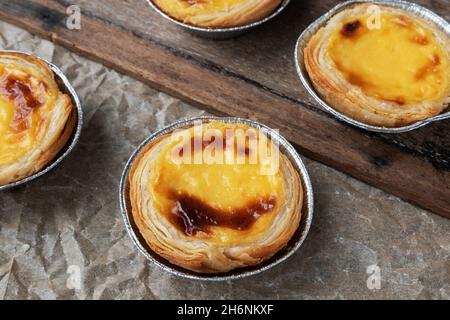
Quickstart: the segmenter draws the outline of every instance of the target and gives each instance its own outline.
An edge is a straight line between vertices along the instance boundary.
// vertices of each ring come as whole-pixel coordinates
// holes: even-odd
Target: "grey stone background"
[[[52,61],[66,73],[80,96],[85,114],[85,126],[79,146],[56,170],[32,183],[0,194],[0,299],[132,299],[265,299],[273,298],[302,299],[399,299],[417,298],[450,299],[450,221],[420,209],[314,161],[304,159],[311,176],[315,191],[315,216],[310,234],[300,251],[286,262],[263,274],[243,280],[220,283],[204,283],[181,279],[166,273],[149,263],[136,251],[127,235],[120,215],[118,201],[118,183],[124,165],[134,148],[145,138],[158,129],[178,119],[201,115],[202,111],[103,66],[80,57],[11,25],[0,22],[0,48],[29,51]],[[368,290],[366,267],[377,264],[381,271],[381,289]],[[68,289],[69,269],[76,265],[81,272],[81,288]]]

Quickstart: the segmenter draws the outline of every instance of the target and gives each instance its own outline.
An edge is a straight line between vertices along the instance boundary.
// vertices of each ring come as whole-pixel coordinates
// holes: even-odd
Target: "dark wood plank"
[[[152,86],[176,96],[213,113],[253,118],[277,128],[305,154],[414,203],[450,218],[450,128],[448,120],[410,133],[395,135],[387,135],[368,133],[339,122],[317,108],[296,78],[293,62],[294,42],[303,28],[334,5],[338,1],[294,1],[278,19],[254,31],[236,39],[224,41],[213,41],[195,37],[166,22],[153,13],[142,0],[113,0],[77,1],[55,0],[17,1],[0,0],[0,19],[11,22],[49,39],[72,50],[136,78]],[[79,4],[83,11],[82,30],[72,31],[65,28],[65,8],[70,4]],[[448,0],[431,1],[431,8],[449,19]],[[427,1],[421,2],[430,8]]]

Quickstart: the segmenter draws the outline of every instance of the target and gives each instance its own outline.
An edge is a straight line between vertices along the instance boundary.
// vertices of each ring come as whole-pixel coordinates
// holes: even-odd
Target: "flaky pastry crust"
[[[248,230],[242,231],[233,231],[238,238],[238,242],[232,236],[230,241],[220,242],[215,241],[214,235],[200,234],[196,236],[188,235],[181,230],[175,227],[167,215],[157,209],[156,201],[152,196],[152,188],[160,178],[156,163],[157,160],[170,143],[170,133],[158,138],[145,147],[138,155],[132,167],[128,177],[130,186],[130,198],[133,219],[141,235],[152,250],[173,264],[198,273],[221,273],[244,267],[257,265],[273,256],[288,243],[297,229],[300,222],[303,199],[303,193],[302,184],[298,173],[285,155],[281,155],[279,170],[281,176],[285,197],[281,203],[270,213],[273,220],[261,229],[254,226]],[[207,194],[210,190],[203,190]],[[233,188],[239,188],[236,184]]]
[[[62,93],[59,89],[52,71],[46,63],[35,57],[20,53],[0,52],[0,94],[1,98],[0,107],[4,109],[3,115],[10,113],[10,117],[6,116],[0,117],[0,127],[2,131],[1,143],[2,153],[0,157],[0,186],[19,180],[37,173],[53,160],[69,139],[74,129],[76,122],[76,115],[71,100],[68,95]]]
[[[413,103],[404,103],[396,101],[390,101],[367,95],[360,87],[348,81],[339,71],[330,57],[328,49],[333,33],[343,26],[343,22],[352,17],[364,15],[371,4],[362,4],[338,13],[328,21],[327,25],[319,30],[311,39],[304,51],[304,62],[310,78],[318,94],[331,106],[348,117],[366,124],[385,127],[399,127],[411,124],[437,115],[447,108],[450,101],[450,85],[446,89],[446,95]],[[410,19],[421,26],[430,30],[444,51],[444,62],[449,66],[450,56],[450,40],[437,26],[419,17],[406,12],[400,9],[386,6],[379,6],[381,13],[392,13]],[[450,66],[446,67],[446,82],[450,84]],[[353,41],[359,41],[356,37]]]
[[[234,4],[232,3],[228,6],[207,10],[208,5],[215,0],[195,0],[191,1],[181,0],[152,0],[153,3],[164,12],[173,18],[187,24],[200,27],[209,28],[225,28],[242,26],[259,21],[270,15],[281,4],[282,0],[244,0]],[[228,2],[223,0],[219,2]],[[197,10],[193,11],[194,7]]]

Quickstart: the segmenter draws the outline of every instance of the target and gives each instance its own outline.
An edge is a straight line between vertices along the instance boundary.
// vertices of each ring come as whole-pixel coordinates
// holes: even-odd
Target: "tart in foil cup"
[[[206,38],[215,39],[227,39],[235,37],[242,34],[263,24],[274,18],[282,12],[286,7],[289,4],[290,0],[283,0],[279,7],[270,15],[258,21],[245,25],[236,27],[222,28],[209,28],[199,27],[184,23],[178,20],[173,18],[169,15],[163,11],[156,5],[154,4],[152,0],[146,0],[152,9],[165,19],[170,21],[174,23],[183,28],[189,32],[195,35]]]
[[[65,146],[51,162],[40,171],[30,176],[8,184],[0,186],[0,192],[9,189],[28,183],[49,172],[62,162],[62,160],[68,156],[72,152],[80,138],[83,124],[83,112],[79,98],[75,90],[65,75],[58,67],[42,58],[36,56],[25,52],[9,50],[2,50],[2,52],[6,52],[19,53],[36,57],[49,65],[55,76],[56,81],[60,90],[71,98],[72,103],[74,107],[74,111],[76,118],[76,123],[71,136]]]
[[[308,92],[320,106],[340,120],[365,130],[386,133],[400,133],[413,130],[434,122],[450,118],[450,107],[445,110],[440,114],[430,118],[405,126],[392,128],[369,125],[353,119],[341,113],[323,99],[320,96],[315,89],[306,69],[304,61],[304,51],[310,40],[317,32],[321,28],[325,26],[330,19],[338,13],[344,10],[360,4],[368,3],[376,5],[383,5],[401,9],[413,14],[433,23],[448,36],[450,37],[450,24],[445,20],[433,12],[416,4],[404,1],[391,1],[350,1],[342,3],[336,6],[324,15],[319,18],[306,29],[302,33],[298,39],[295,49],[295,63],[297,72],[300,80]]]
[[[166,127],[150,136],[136,148],[125,166],[121,179],[119,189],[120,205],[123,219],[128,233],[134,244],[140,253],[144,255],[150,262],[158,266],[162,269],[170,273],[187,279],[211,281],[222,281],[238,279],[258,274],[271,268],[284,261],[295,253],[301,247],[307,236],[312,222],[314,205],[313,200],[313,188],[306,168],[302,160],[292,145],[284,138],[275,131],[255,121],[244,119],[228,117],[212,117],[201,117],[178,121]],[[172,264],[151,249],[141,235],[133,220],[131,204],[129,199],[130,189],[128,177],[132,166],[140,152],[150,143],[159,137],[172,132],[177,129],[190,127],[199,121],[205,122],[216,121],[244,124],[260,130],[278,144],[280,151],[289,159],[301,178],[304,195],[304,201],[302,209],[302,215],[300,223],[295,233],[286,246],[272,257],[258,265],[234,270],[226,273],[216,274],[203,274],[193,272]]]

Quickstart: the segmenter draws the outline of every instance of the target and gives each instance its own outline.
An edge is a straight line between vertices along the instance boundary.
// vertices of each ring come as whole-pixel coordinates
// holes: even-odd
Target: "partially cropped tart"
[[[0,185],[4,185],[35,174],[52,161],[68,140],[74,128],[76,120],[71,99],[59,89],[52,71],[46,63],[35,57],[19,53],[0,52]]]
[[[299,226],[303,197],[301,179],[288,158],[278,150],[278,146],[257,129],[241,124],[233,124],[214,121],[186,128],[161,136],[140,151],[129,174],[130,198],[133,219],[140,233],[152,250],[175,265],[200,273],[220,273],[243,267],[256,265],[270,258],[287,244]]]
[[[351,118],[367,124],[386,127],[399,127],[438,115],[447,107],[450,100],[450,39],[434,24],[404,10],[386,6],[375,7],[369,4],[362,4],[338,13],[312,37],[304,52],[306,68],[314,87],[324,100],[337,110]]]
[[[282,0],[151,0],[154,4],[164,12],[173,18],[182,22],[199,27],[212,28],[222,28],[242,26],[248,24],[261,20],[271,14],[280,4]]]

